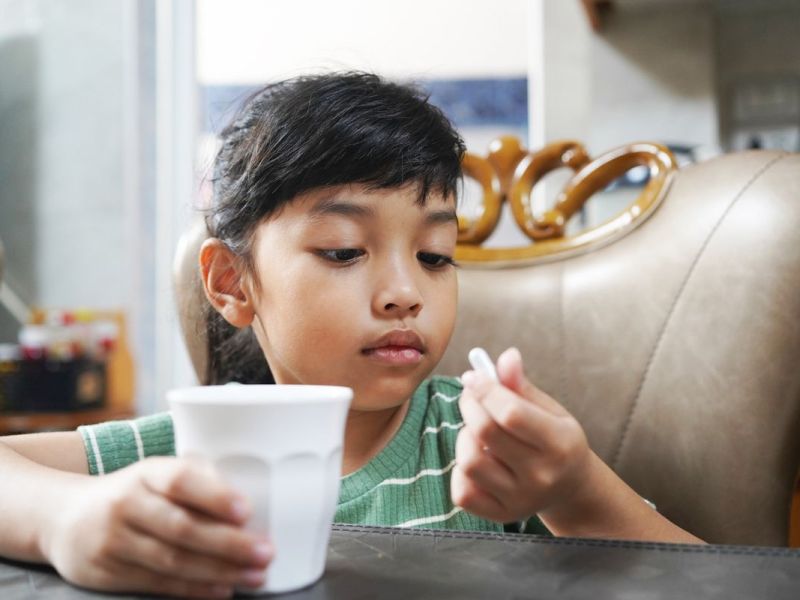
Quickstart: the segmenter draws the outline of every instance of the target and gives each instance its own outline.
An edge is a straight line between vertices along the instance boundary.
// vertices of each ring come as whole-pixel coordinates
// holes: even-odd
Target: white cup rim
[[[347,401],[352,399],[353,392],[352,388],[341,386],[278,384],[244,384],[242,385],[216,385],[183,387],[167,391],[167,399],[170,404],[179,405],[214,405],[218,404],[233,405],[289,404],[301,401],[315,401],[323,403]]]

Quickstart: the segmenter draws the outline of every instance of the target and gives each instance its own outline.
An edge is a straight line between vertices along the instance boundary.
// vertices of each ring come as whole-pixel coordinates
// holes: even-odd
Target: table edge
[[[449,539],[482,540],[548,545],[556,545],[634,549],[641,549],[661,552],[709,554],[765,556],[800,558],[800,549],[769,546],[748,546],[713,544],[688,544],[610,539],[552,537],[533,534],[502,533],[416,528],[402,528],[334,523],[332,530],[337,532],[366,534],[373,533],[409,537],[425,537],[435,539]]]

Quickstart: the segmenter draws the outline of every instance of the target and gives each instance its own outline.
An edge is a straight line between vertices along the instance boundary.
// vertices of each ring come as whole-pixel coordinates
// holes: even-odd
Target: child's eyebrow
[[[313,218],[329,215],[337,215],[362,218],[367,217],[372,217],[376,214],[372,208],[356,204],[345,202],[332,198],[327,198],[316,203],[309,212],[309,216]]]
[[[309,210],[309,216],[313,219],[328,215],[336,215],[359,218],[369,218],[375,216],[375,210],[370,207],[342,201],[334,198],[328,198],[318,202]],[[456,211],[451,209],[435,210],[426,212],[424,220],[426,225],[435,225],[452,223],[458,225],[458,220]]]
[[[427,213],[425,217],[425,223],[428,225],[435,225],[452,223],[458,226],[458,218],[455,210],[435,210]]]

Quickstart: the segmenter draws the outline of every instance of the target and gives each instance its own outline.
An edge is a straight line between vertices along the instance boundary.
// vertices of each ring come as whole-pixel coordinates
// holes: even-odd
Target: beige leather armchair
[[[794,486],[800,455],[800,155],[762,151],[728,155],[677,171],[667,150],[653,145],[628,146],[591,161],[578,143],[556,144],[534,154],[508,143],[497,146],[487,160],[469,155],[464,170],[481,182],[486,193],[486,209],[476,223],[462,222],[459,318],[452,343],[437,371],[455,376],[467,368],[467,349],[480,344],[495,356],[510,344],[521,348],[530,377],[561,402],[582,422],[594,451],[645,498],[651,499],[668,518],[710,542],[764,545],[787,545]],[[635,205],[608,224],[569,238],[563,237],[564,224],[593,192],[634,164],[649,164],[653,177]],[[207,233],[200,223],[182,241],[176,262],[177,302],[196,372],[205,373],[205,346],[196,250]],[[493,226],[502,201],[510,202],[520,226],[537,241],[523,249],[487,250],[479,242]],[[540,217],[529,212],[527,197],[542,174],[560,165],[576,170],[554,210]]]

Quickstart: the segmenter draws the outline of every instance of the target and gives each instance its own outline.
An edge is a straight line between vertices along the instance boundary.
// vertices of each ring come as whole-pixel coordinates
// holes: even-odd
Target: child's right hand
[[[66,494],[62,509],[43,530],[42,552],[65,579],[77,585],[98,590],[121,592],[141,592],[193,598],[223,598],[232,596],[234,586],[258,587],[263,583],[264,571],[273,555],[268,540],[246,531],[242,526],[249,516],[249,508],[245,500],[224,483],[210,463],[198,460],[161,457],[146,459],[110,475],[92,478]]]

